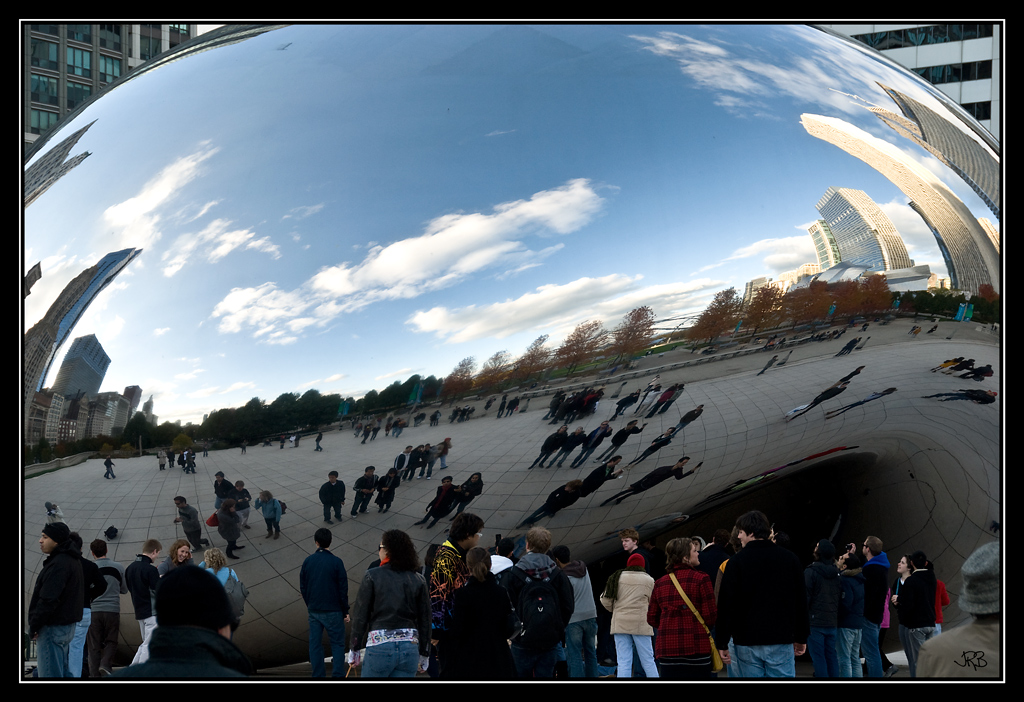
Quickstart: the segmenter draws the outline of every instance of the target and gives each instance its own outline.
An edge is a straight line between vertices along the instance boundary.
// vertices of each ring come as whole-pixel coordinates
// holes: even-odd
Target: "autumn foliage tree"
[[[458,363],[451,373],[444,379],[441,391],[442,398],[446,399],[453,398],[466,394],[471,390],[476,369],[475,357],[467,357]]]
[[[764,327],[770,328],[775,326],[781,321],[783,314],[782,300],[783,296],[781,289],[772,285],[767,285],[757,290],[747,307],[744,314],[744,328],[749,329],[752,334],[756,334],[758,330]]]
[[[695,341],[704,340],[709,342],[726,332],[732,330],[736,325],[743,301],[737,295],[735,288],[729,288],[716,294],[711,303],[686,332],[687,338]]]
[[[579,366],[592,359],[607,341],[608,333],[603,327],[599,320],[581,322],[554,353],[558,366],[567,368],[569,376]]]
[[[501,385],[508,377],[512,368],[511,356],[507,350],[497,352],[485,361],[480,372],[474,380],[474,388],[483,392]]]
[[[532,342],[523,354],[515,361],[511,376],[518,382],[524,382],[531,376],[544,370],[550,362],[551,352],[546,346],[548,335],[542,335]]]
[[[654,338],[655,332],[655,314],[648,305],[634,309],[625,315],[620,323],[611,333],[612,340],[611,349],[617,359],[629,358],[646,348]]]
[[[788,319],[797,324],[826,318],[832,301],[827,285],[823,282],[815,281],[806,287],[791,289],[784,297],[783,302],[785,315]]]

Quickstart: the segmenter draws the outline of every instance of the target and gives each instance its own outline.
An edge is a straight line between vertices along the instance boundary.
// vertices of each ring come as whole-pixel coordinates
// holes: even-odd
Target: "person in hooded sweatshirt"
[[[816,545],[813,553],[815,560],[804,571],[805,585],[807,593],[810,627],[807,648],[814,666],[814,677],[839,678],[839,665],[836,647],[836,634],[841,587],[839,579],[839,570],[835,564],[835,547],[826,539],[822,539]]]
[[[570,549],[562,544],[551,549],[550,555],[568,578],[574,592],[574,610],[566,629],[566,660],[570,678],[595,678],[599,676],[596,646],[597,642],[597,610],[591,583],[585,562],[581,560],[571,560]]]
[[[863,672],[860,662],[860,652],[864,618],[864,592],[865,580],[862,570],[860,557],[854,552],[846,552],[838,558],[840,573],[841,596],[839,606],[837,634],[837,649],[839,664],[839,675],[843,678],[863,678]]]
[[[898,594],[891,597],[892,601],[897,610],[900,626],[900,637],[906,654],[911,677],[916,677],[917,656],[921,647],[926,641],[935,636],[935,597],[937,582],[933,571],[927,568],[927,558],[922,551],[915,551],[910,558],[911,575],[906,579]]]

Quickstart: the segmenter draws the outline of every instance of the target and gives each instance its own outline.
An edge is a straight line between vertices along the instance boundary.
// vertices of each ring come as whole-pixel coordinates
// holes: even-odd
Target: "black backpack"
[[[118,529],[111,525],[103,532],[105,537],[109,541],[115,539],[118,533]]]
[[[564,625],[556,591],[550,577],[539,579],[528,576],[521,568],[509,568],[516,573],[510,577],[517,577],[524,581],[519,593],[516,609],[523,626],[522,634],[516,639],[517,644],[525,648],[540,650],[550,649],[563,640],[564,634]]]

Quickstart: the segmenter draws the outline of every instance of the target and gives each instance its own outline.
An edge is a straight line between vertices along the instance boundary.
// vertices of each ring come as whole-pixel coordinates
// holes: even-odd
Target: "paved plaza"
[[[819,464],[838,449],[870,454],[875,468],[864,473],[872,494],[861,501],[857,517],[891,534],[885,546],[891,555],[910,543],[952,570],[985,538],[992,521],[1001,521],[1000,418],[1003,394],[991,405],[921,399],[926,395],[968,388],[1000,390],[1000,341],[974,324],[942,323],[935,335],[908,336],[911,319],[883,326],[873,322],[866,334],[852,328],[841,340],[797,346],[787,364],[757,375],[771,355],[762,353],[661,372],[661,385],[684,381],[687,389],[668,412],[647,420],[629,410],[611,425],[616,430],[635,417],[650,425],[623,446],[624,465],[689,410],[703,403],[704,414],[665,450],[631,469],[627,475],[539,523],[552,531],[554,543],[569,544],[575,559],[595,560],[619,549],[617,531],[631,525],[647,535],[674,521],[747,492],[770,470],[779,477]],[[593,466],[527,469],[554,428],[543,420],[550,396],[531,399],[525,411],[500,419],[478,399],[473,420],[449,424],[447,405],[439,427],[410,427],[397,439],[381,434],[364,445],[349,429],[325,431],[320,453],[310,435],[296,448],[250,446],[244,456],[238,448],[197,455],[197,475],[186,475],[177,467],[158,472],[156,456],[115,460],[116,480],[104,480],[102,460],[94,460],[24,481],[24,608],[42,560],[37,541],[45,519],[44,501],[58,502],[70,527],[88,543],[113,524],[121,533],[110,545],[110,557],[128,565],[147,538],[158,538],[166,548],[182,535],[172,498],[181,494],[206,517],[213,511],[213,474],[222,470],[229,481],[243,480],[253,496],[266,489],[287,503],[279,540],[268,540],[261,515],[253,510],[233,567],[251,592],[236,642],[263,668],[306,659],[307,613],[297,590],[300,564],[313,549],[313,532],[324,525],[318,491],[330,470],[337,470],[348,489],[342,522],[333,525],[334,551],[343,558],[350,578],[350,601],[368,564],[376,557],[380,534],[387,529],[407,530],[422,554],[430,543],[444,541],[445,519],[429,530],[415,525],[445,474],[459,484],[476,471],[483,472],[484,490],[467,508],[486,520],[482,545],[493,545],[495,535],[523,536],[516,524],[542,504],[551,491],[573,478],[584,478]],[[446,471],[435,464],[433,478],[402,483],[389,514],[379,514],[371,501],[368,512],[351,519],[352,484],[369,464],[382,476],[407,444],[438,443],[448,436],[453,441]],[[685,453],[704,466],[695,474],[606,507],[599,504],[658,466],[669,464]],[[979,383],[928,371],[954,355],[992,365],[996,375]],[[846,392],[788,423],[783,417],[862,364],[864,368]],[[639,362],[648,375],[627,381],[623,394],[646,385],[660,367],[699,357],[680,350]],[[140,643],[128,596],[122,597],[122,635],[127,648]],[[890,387],[899,391],[826,421],[824,413]],[[614,412],[614,400],[607,398],[593,415],[573,424],[590,431]],[[571,381],[604,386],[608,396],[620,391],[621,379],[591,376]],[[866,348],[838,358],[834,356],[848,339],[870,335]],[[960,580],[954,571],[940,574],[954,596]],[[212,545],[225,546],[214,529],[205,528]]]

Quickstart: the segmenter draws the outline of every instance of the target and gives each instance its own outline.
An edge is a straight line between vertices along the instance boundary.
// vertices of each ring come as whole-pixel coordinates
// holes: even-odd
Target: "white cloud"
[[[203,369],[195,369],[185,373],[176,374],[174,377],[175,379],[180,381],[193,380],[201,373],[206,371]]]
[[[319,203],[319,204],[308,206],[302,206],[291,209],[288,214],[287,214],[282,217],[282,221],[290,218],[303,219],[317,213],[323,209],[326,203]]]
[[[271,254],[276,259],[280,257],[279,247],[273,244],[267,236],[254,241],[255,233],[248,229],[231,229],[232,221],[218,218],[212,221],[200,232],[180,235],[169,249],[163,253],[162,258],[165,263],[162,274],[170,278],[198,256],[202,256],[210,263],[216,263],[236,249],[243,247]]]
[[[289,292],[279,290],[273,281],[252,288],[235,288],[215,307],[211,316],[221,319],[218,329],[225,334],[248,329],[265,343],[293,343],[298,339],[280,329],[281,324],[294,334],[314,323],[324,325],[341,313],[361,308],[378,301],[415,297],[426,292],[454,285],[489,269],[522,270],[561,249],[561,243],[535,252],[518,239],[530,235],[569,234],[586,225],[601,209],[603,201],[587,179],[574,179],[559,187],[535,193],[531,198],[498,204],[491,213],[447,214],[428,222],[423,234],[384,245],[372,243],[361,263],[346,262],[323,268],[300,288]]]
[[[578,323],[587,319],[598,319],[614,327],[624,314],[637,307],[650,305],[660,318],[693,306],[692,299],[703,290],[721,282],[705,279],[683,283],[673,283],[649,286],[639,286],[641,276],[631,277],[614,274],[598,278],[582,278],[563,285],[546,285],[512,300],[481,306],[473,305],[457,309],[438,307],[414,313],[406,322],[417,332],[430,332],[450,343],[459,343],[484,338],[503,338],[519,332],[550,330],[553,340],[568,333]]]
[[[721,266],[730,261],[752,258],[760,258],[766,269],[776,274],[794,269],[806,263],[816,262],[817,258],[810,235],[806,234],[802,236],[763,239],[735,250],[732,254],[716,263],[704,266],[691,276]],[[803,229],[802,225],[796,227]]]
[[[397,377],[410,375],[414,369],[408,368],[403,368],[403,369],[375,377],[375,380],[382,380]]]
[[[511,130],[496,130],[489,133],[484,136],[488,137],[500,135],[516,132],[518,130],[513,129]]]
[[[153,329],[153,336],[163,336],[172,329],[169,327],[165,327],[163,328]]]
[[[208,142],[204,142],[196,152],[175,160],[142,187],[138,194],[120,203],[108,207],[103,214],[107,226],[113,228],[119,243],[111,249],[132,247],[146,248],[154,244],[161,236],[159,229],[161,217],[159,210],[176,196],[180,190],[200,174],[200,164],[215,154],[219,149],[210,147]]]

